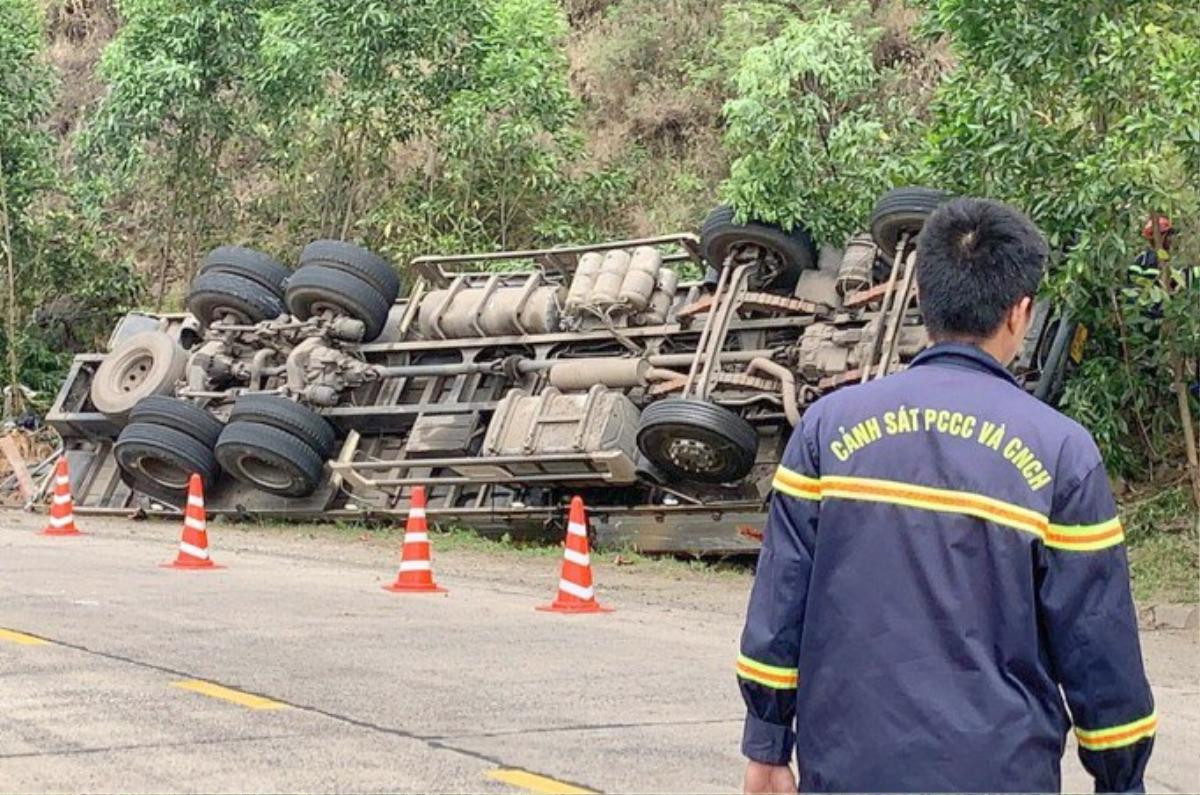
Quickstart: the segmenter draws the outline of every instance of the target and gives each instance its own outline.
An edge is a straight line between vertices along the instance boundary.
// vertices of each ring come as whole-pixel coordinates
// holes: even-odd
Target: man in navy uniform
[[[789,443],[778,471],[737,664],[738,681],[748,708],[741,749],[748,758],[745,792],[794,792],[797,783],[788,764],[796,753],[801,791],[985,791],[1058,792],[1065,738],[1073,726],[1081,758],[1100,792],[1140,792],[1158,721],[1141,657],[1121,524],[1098,449],[1086,429],[1025,393],[1005,369],[1021,347],[1047,256],[1046,243],[1029,220],[1006,204],[958,198],[929,217],[916,248],[916,272],[923,315],[934,344],[897,375],[836,391],[809,407]]]

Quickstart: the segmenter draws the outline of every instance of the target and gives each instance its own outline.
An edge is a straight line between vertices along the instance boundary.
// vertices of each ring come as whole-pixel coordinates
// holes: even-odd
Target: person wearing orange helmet
[[[1134,264],[1140,271],[1140,275],[1152,278],[1156,283],[1160,278],[1160,264],[1170,258],[1172,246],[1177,232],[1168,216],[1155,213],[1149,217],[1142,228],[1142,236],[1146,239],[1148,246],[1135,260]],[[1187,389],[1195,398],[1200,398],[1200,358],[1191,364],[1195,371],[1194,377]],[[1194,268],[1184,268],[1184,287],[1189,293],[1195,289],[1195,278],[1200,269]],[[1162,304],[1156,304],[1149,308],[1148,315],[1154,319],[1162,319]]]
[[[1156,278],[1160,260],[1168,257],[1174,241],[1175,231],[1171,221],[1166,215],[1154,214],[1147,219],[1142,229],[1142,236],[1146,239],[1148,246],[1135,260],[1134,264],[1145,271],[1150,271]]]

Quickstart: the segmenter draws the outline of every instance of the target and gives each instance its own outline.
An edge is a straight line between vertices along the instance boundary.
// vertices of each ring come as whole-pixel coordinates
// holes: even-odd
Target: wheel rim
[[[277,464],[251,453],[245,453],[239,456],[237,463],[237,470],[251,483],[261,488],[269,490],[284,490],[290,488],[294,481],[291,474],[281,469]]]
[[[146,380],[154,364],[154,357],[146,353],[141,353],[131,358],[119,371],[117,375],[117,386],[123,393],[130,393],[136,391]]]
[[[238,308],[225,305],[217,305],[213,310],[211,315],[214,322],[247,325],[253,323],[248,314]]]
[[[775,283],[785,271],[784,258],[782,253],[769,245],[757,242],[744,242],[731,245],[726,260],[732,268],[747,263],[757,263],[757,267],[749,278],[749,286],[755,290],[760,290]]]
[[[650,458],[666,468],[707,481],[722,482],[730,478],[739,458],[737,447],[730,441],[703,428],[674,424],[655,429],[652,439],[652,446],[657,453]]]
[[[136,459],[135,468],[155,483],[165,488],[179,490],[186,489],[190,478],[190,473],[174,461],[148,454],[143,454]]]
[[[354,315],[348,311],[344,306],[324,300],[319,300],[312,303],[310,309],[310,316],[316,316],[327,315],[334,316],[342,314]]]
[[[682,438],[671,440],[667,445],[666,454],[671,461],[682,469],[695,472],[711,472],[717,469],[720,461],[718,451],[714,446],[697,439]]]

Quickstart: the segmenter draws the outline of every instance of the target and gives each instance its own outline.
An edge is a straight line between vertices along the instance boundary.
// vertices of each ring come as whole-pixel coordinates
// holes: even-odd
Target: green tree
[[[1087,360],[1065,395],[1066,407],[1096,432],[1112,468],[1135,475],[1165,459],[1157,451],[1171,448],[1184,429],[1190,437],[1190,407],[1175,411],[1181,362],[1200,353],[1195,293],[1184,290],[1175,265],[1154,279],[1141,278],[1129,268],[1141,244],[1138,233],[1150,213],[1165,213],[1186,230],[1196,229],[1200,162],[1200,11],[1194,3],[1109,0],[1080,4],[1035,0],[930,0],[930,30],[946,34],[960,64],[941,89],[933,107],[935,121],[928,135],[931,178],[958,191],[1007,199],[1029,211],[1063,258],[1051,281],[1051,289],[1092,332]]]
[[[819,240],[840,245],[848,235],[862,228],[877,196],[902,178],[912,137],[912,113],[887,96],[889,74],[876,68],[871,51],[879,31],[868,26],[858,3],[839,10],[817,9],[785,19],[777,36],[746,51],[734,78],[736,93],[725,105],[725,145],[735,157],[721,195],[738,210],[738,216],[777,223],[788,229],[800,222]]]
[[[602,227],[628,179],[621,170],[587,169],[580,164],[585,149],[576,124],[580,105],[569,89],[564,41],[568,30],[562,10],[554,0],[491,0],[484,8],[487,21],[472,45],[477,67],[467,86],[452,94],[436,117],[436,130],[428,139],[431,156],[427,169],[403,185],[377,212],[388,247],[414,253],[416,247],[514,248],[589,236]]]
[[[474,66],[473,42],[482,20],[480,0],[280,0],[269,5],[261,16],[263,35],[258,63],[252,74],[256,93],[262,105],[276,166],[284,189],[316,212],[316,223],[307,227],[309,234],[346,238],[363,212],[377,199],[371,186],[390,182],[396,148],[430,128],[431,117],[453,91],[463,86]]]
[[[81,205],[64,189],[62,176],[56,168],[54,142],[45,129],[55,98],[56,79],[44,59],[43,22],[40,7],[34,0],[0,0],[0,265],[3,269],[3,330],[4,382],[9,389],[4,412],[17,414],[23,406],[23,385],[39,392],[42,405],[53,396],[72,351],[93,348],[110,331],[113,319],[136,298],[140,285],[124,259],[103,257],[99,252],[116,248],[99,229],[98,219],[83,212]]]
[[[125,200],[124,210],[148,191],[157,197],[150,208],[151,224],[157,236],[159,265],[155,303],[161,308],[172,269],[190,277],[198,263],[198,255],[223,208],[219,199],[227,179],[221,162],[230,141],[248,115],[243,82],[258,53],[259,28],[254,5],[237,0],[122,0],[119,7],[124,23],[104,52],[99,71],[108,89],[84,133],[83,160],[98,185]]]
[[[36,197],[52,183],[52,142],[41,127],[52,105],[53,93],[52,74],[41,58],[42,38],[41,10],[33,0],[0,0],[0,252],[5,270],[4,314],[4,336],[7,381],[15,408],[20,405],[21,361],[20,340],[26,307],[20,295],[27,264],[37,246],[32,210]]]

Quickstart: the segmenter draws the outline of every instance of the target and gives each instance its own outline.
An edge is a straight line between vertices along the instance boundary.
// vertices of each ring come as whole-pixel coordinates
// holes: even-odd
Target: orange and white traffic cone
[[[434,582],[431,564],[431,545],[429,539],[425,511],[426,505],[425,490],[423,486],[414,486],[411,493],[409,510],[406,523],[401,562],[397,579],[391,584],[382,587],[386,590],[396,592],[418,592],[423,593],[446,592],[446,589],[439,586]]]
[[[54,536],[67,536],[84,535],[75,525],[73,514],[73,501],[70,489],[70,482],[68,466],[66,457],[62,456],[57,460],[54,476],[54,487],[50,507],[50,513],[47,526],[41,531],[41,535]]]
[[[557,596],[551,604],[537,607],[539,611],[571,613],[613,612],[611,608],[602,605],[595,600],[587,532],[587,522],[583,500],[576,495],[570,504],[564,554]]]
[[[188,491],[182,535],[177,557],[173,562],[160,565],[165,568],[190,569],[219,569],[224,567],[214,563],[209,554],[206,527],[206,512],[204,506],[202,481],[198,474],[192,474],[189,480]]]

